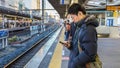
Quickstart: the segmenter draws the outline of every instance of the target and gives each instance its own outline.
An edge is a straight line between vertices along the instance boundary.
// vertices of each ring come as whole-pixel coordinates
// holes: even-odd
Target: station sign
[[[120,6],[106,6],[106,10],[111,11],[113,11],[120,10]]]
[[[60,0],[60,4],[65,5],[66,5],[70,4],[70,0]]]
[[[0,38],[5,37],[7,37],[9,33],[10,32],[6,29],[1,29],[0,32]]]
[[[38,32],[38,25],[34,25],[36,26],[30,26],[30,29],[31,35],[37,34]]]
[[[32,31],[33,30],[38,30],[38,25],[34,25],[36,26],[30,26],[30,30]]]

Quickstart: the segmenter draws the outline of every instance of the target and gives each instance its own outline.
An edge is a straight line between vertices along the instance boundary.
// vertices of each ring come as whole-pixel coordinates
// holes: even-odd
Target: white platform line
[[[52,45],[55,40],[59,34],[62,28],[62,27],[58,29],[55,33],[50,39],[51,40],[49,40],[44,44],[46,45],[42,45],[44,46],[37,52],[39,53],[36,53],[34,57],[26,64],[24,68],[38,68],[41,62],[47,53],[49,49]]]

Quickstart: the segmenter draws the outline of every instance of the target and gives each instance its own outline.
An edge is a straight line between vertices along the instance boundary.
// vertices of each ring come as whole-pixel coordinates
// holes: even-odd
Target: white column
[[[2,40],[2,48],[6,47],[5,46],[4,41],[4,37]]]
[[[9,39],[5,38],[6,45],[4,46],[8,46],[8,40]]]
[[[105,27],[107,23],[107,11],[105,11]]]
[[[102,15],[100,13],[99,18],[99,25],[101,26]]]
[[[71,4],[74,3],[78,3],[78,0],[72,0],[71,3]]]
[[[5,27],[4,16],[3,14],[2,16],[2,26],[3,30]]]

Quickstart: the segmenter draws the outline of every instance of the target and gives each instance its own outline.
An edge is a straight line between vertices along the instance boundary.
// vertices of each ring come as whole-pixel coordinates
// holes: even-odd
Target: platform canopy
[[[83,4],[85,5],[86,10],[106,10],[106,7],[107,5],[112,4],[112,5],[116,5],[116,2],[114,2],[114,0],[77,0],[78,3]],[[66,5],[66,4],[61,4],[61,1],[64,1],[64,0],[48,0],[52,5],[58,12],[59,13],[61,18],[65,18],[65,15],[67,11],[66,8],[68,8],[72,2],[72,1],[76,1],[76,0],[67,0],[67,1],[70,1],[69,4]],[[119,0],[116,0],[118,4],[119,3],[120,4]],[[62,3],[63,3],[63,2]],[[66,7],[67,6],[67,7]]]
[[[17,11],[13,9],[2,6],[0,6],[0,13],[5,14],[18,16],[30,18],[30,14],[22,12],[23,11]],[[35,15],[33,15],[33,18],[41,20],[40,19],[42,18]]]

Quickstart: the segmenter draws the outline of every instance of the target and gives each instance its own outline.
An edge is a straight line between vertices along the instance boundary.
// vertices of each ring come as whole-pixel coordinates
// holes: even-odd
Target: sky
[[[36,3],[32,3],[32,0],[23,0],[25,4],[26,7],[30,9],[34,9],[30,7],[32,6],[31,5]],[[49,0],[44,0],[45,4],[45,9],[54,9],[52,5],[47,1]],[[48,15],[53,14],[53,15],[58,14],[56,10],[46,10],[48,11],[44,11],[48,13]],[[42,0],[40,0],[40,9],[42,9]],[[33,0],[35,1],[37,0]],[[36,4],[36,6],[37,6],[37,5]]]
[[[45,9],[54,9],[53,6],[48,2],[48,0],[44,0],[45,1]],[[58,14],[58,12],[56,10],[47,10],[46,12],[50,15],[50,14],[53,14],[54,15],[54,14]],[[42,2],[41,2],[41,5],[40,8],[42,8]],[[42,1],[42,0],[41,0]]]
[[[33,0],[23,0],[23,2],[24,2],[26,7],[30,9],[31,7],[31,1]]]

